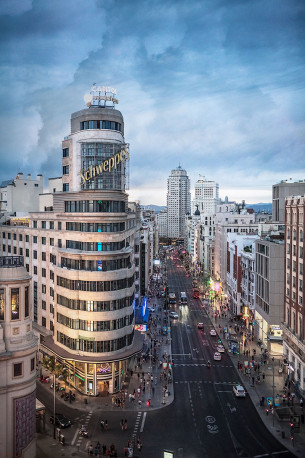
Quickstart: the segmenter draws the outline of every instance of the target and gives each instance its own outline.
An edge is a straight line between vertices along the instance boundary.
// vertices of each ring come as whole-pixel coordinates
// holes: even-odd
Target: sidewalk
[[[305,424],[300,423],[300,433],[294,432],[294,440],[290,439],[290,421],[280,421],[275,413],[274,415],[267,407],[267,397],[275,397],[279,394],[280,407],[288,407],[288,401],[283,401],[283,398],[286,375],[280,370],[282,357],[278,356],[274,356],[274,362],[272,362],[272,354],[265,359],[263,356],[264,352],[257,343],[257,341],[249,339],[244,350],[250,352],[244,355],[240,333],[242,330],[242,322],[229,322],[228,311],[226,312],[227,318],[219,316],[215,317],[211,306],[207,305],[205,309],[221,340],[224,346],[228,352],[235,367],[241,377],[243,386],[250,397],[262,420],[270,432],[288,449],[298,457],[304,458],[305,454]],[[229,348],[229,342],[224,335],[223,329],[229,325],[234,327],[234,323],[238,325],[237,340],[240,342],[239,347],[241,350],[239,355],[234,355]],[[293,402],[289,402],[291,408],[294,413],[300,415],[302,410],[300,406],[300,399],[295,396]],[[244,361],[250,361],[253,359],[256,363],[256,371],[253,367],[248,375],[244,373]],[[259,381],[256,379],[259,374]],[[257,364],[262,361],[261,365]]]

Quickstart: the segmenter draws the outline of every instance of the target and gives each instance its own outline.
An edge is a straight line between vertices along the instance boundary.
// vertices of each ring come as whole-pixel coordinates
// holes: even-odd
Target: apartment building
[[[285,259],[285,280],[284,303],[284,319],[282,324],[283,336],[283,354],[288,363],[288,372],[290,379],[294,381],[303,395],[305,394],[305,328],[304,295],[303,289],[305,272],[304,269],[304,246],[305,212],[305,196],[295,196],[286,199],[286,207]]]

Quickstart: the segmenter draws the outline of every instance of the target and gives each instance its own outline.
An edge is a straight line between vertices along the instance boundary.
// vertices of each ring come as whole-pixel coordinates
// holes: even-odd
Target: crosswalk
[[[79,417],[75,418],[75,422],[79,422],[80,424],[85,426],[88,431],[88,425],[91,419],[93,412],[91,411],[87,414],[82,415]],[[84,437],[79,434],[79,428],[77,428],[76,432],[71,444],[72,446],[76,441],[76,446],[79,448]]]
[[[221,381],[203,380],[186,380],[182,381],[176,381],[173,383],[178,385],[181,384],[205,384],[224,385],[235,385],[239,384],[239,382],[233,381]]]
[[[208,365],[205,363],[180,363],[173,361],[176,368],[177,367],[205,367]],[[216,364],[211,366],[215,367],[230,368],[235,367],[232,365],[224,365]]]

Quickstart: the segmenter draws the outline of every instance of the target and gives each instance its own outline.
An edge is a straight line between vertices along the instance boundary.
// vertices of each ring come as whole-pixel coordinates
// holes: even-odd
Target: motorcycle
[[[80,436],[83,437],[88,438],[88,432],[85,427],[82,427],[79,431]]]
[[[208,360],[207,365],[207,367],[210,368],[211,366],[211,364]]]
[[[41,376],[40,378],[40,382],[43,383],[48,383],[50,380],[50,378],[48,377]]]

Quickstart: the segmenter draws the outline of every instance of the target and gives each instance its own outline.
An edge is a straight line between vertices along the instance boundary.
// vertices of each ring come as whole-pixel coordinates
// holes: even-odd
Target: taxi
[[[217,361],[221,361],[221,354],[219,352],[215,352],[214,355],[214,360]]]

